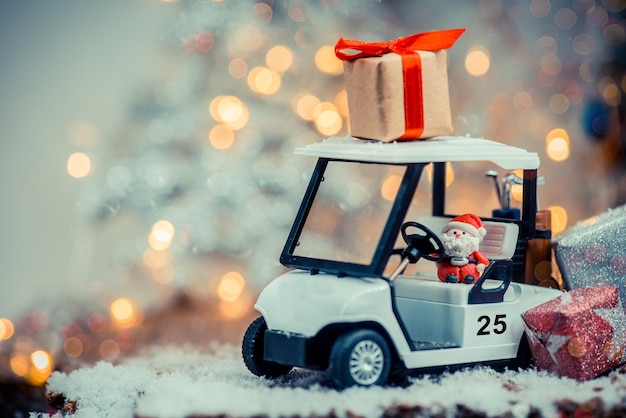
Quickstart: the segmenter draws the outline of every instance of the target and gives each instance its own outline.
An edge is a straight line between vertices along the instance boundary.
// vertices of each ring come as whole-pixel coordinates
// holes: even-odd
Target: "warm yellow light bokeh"
[[[287,47],[283,45],[277,45],[272,48],[267,52],[266,57],[266,62],[269,68],[277,72],[281,73],[286,71],[292,66],[293,62],[293,54],[291,50]]]
[[[125,298],[118,298],[111,304],[110,309],[111,314],[113,319],[120,325],[129,325],[133,323],[135,319],[135,308],[133,304],[129,299]]]
[[[332,74],[340,74],[343,70],[343,65],[342,61],[337,58],[333,46],[328,45],[322,47],[317,50],[315,57],[315,63],[317,68],[321,71],[325,73]]]
[[[468,53],[465,60],[465,67],[469,74],[476,76],[481,76],[487,73],[490,67],[490,56],[488,50],[482,46],[479,45],[472,48]]]
[[[218,305],[219,311],[222,317],[226,319],[233,320],[238,319],[242,317],[248,313],[253,305],[253,301],[252,301],[250,296],[244,294],[237,299],[233,301],[229,301],[221,300]]]
[[[347,90],[343,89],[335,96],[334,103],[337,109],[338,113],[342,116],[346,118],[349,116],[349,112],[347,94]]]
[[[92,167],[92,163],[91,158],[86,154],[81,152],[77,152],[70,155],[67,161],[67,171],[70,176],[77,178],[82,178],[87,176],[91,171]]]
[[[567,212],[564,207],[558,206],[551,206],[547,209],[551,211],[552,229],[553,234],[557,234],[565,230],[566,226],[567,228],[568,216]]]
[[[450,186],[453,182],[455,178],[455,173],[451,163],[450,162],[446,162],[446,187]],[[434,165],[430,164],[426,166],[426,170],[427,178],[429,183],[432,183],[433,171],[433,166]]]
[[[16,354],[11,357],[10,362],[10,366],[13,373],[20,377],[26,376],[29,370],[29,362],[28,358],[24,355],[20,354]]]
[[[41,370],[45,370],[50,368],[51,363],[51,359],[48,353],[42,350],[37,350],[31,354],[31,362],[37,369]]]
[[[312,121],[314,118],[314,111],[319,104],[320,104],[320,100],[316,97],[308,93],[299,93],[294,99],[294,110],[297,115],[301,118],[308,121]]]
[[[26,364],[27,372],[25,375],[27,381],[32,385],[39,386],[44,384],[52,372],[53,366],[52,359],[49,353],[43,350],[38,350],[30,354],[30,364]]]
[[[337,134],[341,129],[343,125],[342,118],[336,110],[332,109],[328,109],[321,112],[315,119],[315,124],[317,129],[321,134],[329,136]]]
[[[215,120],[224,124],[234,130],[239,130],[243,128],[247,125],[249,118],[249,112],[247,107],[237,96],[217,96],[211,103],[209,110],[211,115]]]
[[[402,181],[402,177],[396,174],[391,174],[385,178],[381,187],[381,194],[384,199],[392,202],[395,198],[399,188]]]
[[[277,92],[281,86],[281,78],[277,72],[269,68],[259,66],[254,68],[249,72],[247,80],[250,89],[254,92],[266,95],[271,95]]]
[[[337,134],[343,128],[343,121],[338,112],[337,108],[333,103],[327,102],[321,102],[313,108],[312,114],[316,128],[321,134],[328,136]]]
[[[6,318],[0,318],[0,341],[10,339],[14,334],[14,326],[12,322],[8,319]]]
[[[566,160],[569,156],[570,152],[570,140],[567,131],[561,128],[555,128],[546,135],[546,152],[549,158],[558,162]]]
[[[161,251],[165,250],[169,248],[175,235],[175,229],[172,223],[166,220],[158,220],[152,227],[148,239],[149,244],[154,250]]]
[[[208,138],[211,145],[215,148],[219,150],[224,150],[230,148],[234,144],[235,138],[235,134],[227,125],[220,124],[213,127],[209,132]]]
[[[245,282],[244,278],[239,272],[232,271],[225,274],[221,279],[218,285],[217,290],[217,295],[220,300],[230,302],[234,301],[240,297],[242,293],[245,286]]]

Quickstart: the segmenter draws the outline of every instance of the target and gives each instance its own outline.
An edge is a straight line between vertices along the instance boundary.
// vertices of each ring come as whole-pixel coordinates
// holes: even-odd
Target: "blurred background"
[[[370,41],[389,40],[419,32],[461,27],[468,30],[449,51],[449,84],[455,134],[489,138],[539,153],[546,184],[539,189],[541,206],[550,209],[556,234],[579,221],[626,202],[624,109],[626,41],[625,0],[356,1],[352,0],[220,1],[205,0],[108,2],[82,0],[44,1],[0,1],[0,122],[2,137],[0,144],[0,244],[0,378],[42,385],[53,369],[67,369],[98,359],[113,361],[143,345],[154,344],[166,329],[180,326],[162,320],[183,306],[201,306],[200,321],[247,321],[256,292],[283,270],[277,260],[315,161],[292,155],[293,148],[350,132],[341,62],[334,57],[334,45],[340,37]],[[481,188],[489,198],[468,209],[479,212],[499,207],[491,182],[481,174],[479,181],[456,172],[456,187]],[[200,327],[171,339],[181,342],[211,340]]]

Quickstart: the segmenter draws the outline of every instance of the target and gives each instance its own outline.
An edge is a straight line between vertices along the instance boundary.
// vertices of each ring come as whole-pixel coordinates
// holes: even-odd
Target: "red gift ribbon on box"
[[[370,43],[357,40],[349,40],[339,39],[335,47],[335,53],[338,58],[345,61],[349,61],[361,58],[379,56],[389,53],[395,53],[401,56],[403,68],[404,84],[405,116],[405,132],[401,138],[418,138],[422,133],[424,128],[423,99],[420,93],[422,89],[421,60],[417,51],[436,51],[450,48],[465,31],[465,28],[454,29],[421,33],[387,42],[374,42]]]

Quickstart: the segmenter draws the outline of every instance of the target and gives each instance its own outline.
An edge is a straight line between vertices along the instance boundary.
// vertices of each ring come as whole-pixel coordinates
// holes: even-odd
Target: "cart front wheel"
[[[378,333],[372,330],[357,330],[345,334],[338,338],[331,350],[330,361],[331,372],[335,383],[341,387],[381,385],[385,383],[389,374],[391,363],[390,351],[386,340]]]
[[[250,324],[244,336],[242,346],[242,354],[244,362],[247,367],[254,375],[272,378],[283,376],[291,371],[292,367],[264,360],[264,340],[267,327],[266,321],[263,317],[259,317]]]

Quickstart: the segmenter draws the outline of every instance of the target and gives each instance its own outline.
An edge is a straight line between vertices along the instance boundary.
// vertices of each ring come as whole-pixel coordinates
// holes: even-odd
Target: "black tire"
[[[391,367],[391,357],[389,347],[386,340],[377,332],[367,329],[362,329],[349,332],[339,337],[332,347],[330,358],[330,364],[331,374],[336,384],[340,387],[381,385],[387,381]]]
[[[244,362],[247,367],[254,375],[271,378],[283,376],[291,371],[292,367],[264,360],[264,339],[267,328],[267,324],[263,317],[259,317],[249,325],[244,336],[242,344],[242,354]]]

